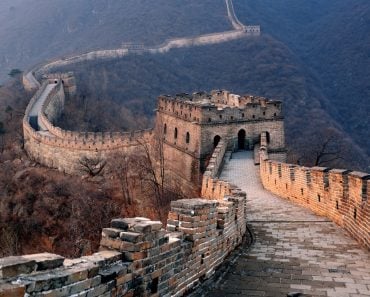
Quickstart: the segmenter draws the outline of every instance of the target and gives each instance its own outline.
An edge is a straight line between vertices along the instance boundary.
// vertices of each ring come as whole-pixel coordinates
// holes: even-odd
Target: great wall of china
[[[247,36],[260,36],[261,32],[259,25],[250,25],[246,26],[241,23],[238,19],[235,12],[232,0],[225,0],[229,20],[234,30],[191,37],[177,38],[169,39],[159,45],[151,47],[147,47],[143,45],[137,46],[128,44],[124,47],[116,49],[102,50],[93,51],[78,55],[55,60],[50,62],[38,65],[26,73],[23,77],[23,84],[27,90],[37,90],[41,85],[35,77],[40,77],[44,74],[49,72],[56,68],[81,62],[102,59],[112,59],[121,58],[130,54],[140,52],[140,53],[157,54],[165,53],[174,48],[179,48],[214,44],[227,42],[233,40],[243,38]]]
[[[202,194],[203,199],[186,199],[172,202],[166,229],[162,229],[162,223],[142,218],[113,219],[110,228],[103,229],[99,253],[71,260],[57,255],[46,253],[17,257],[0,258],[0,296],[73,296],[182,296],[213,275],[216,269],[221,265],[229,253],[239,245],[247,230],[246,225],[250,216],[246,193],[235,185],[219,178],[224,162],[228,162],[233,155],[229,141],[220,140],[216,147],[203,177]],[[368,203],[369,191],[369,175],[334,170],[328,171],[321,168],[310,169],[269,160],[266,133],[262,133],[259,152],[261,180],[267,189],[311,209],[315,212],[332,219],[345,228],[355,238],[369,248],[369,207]],[[320,286],[321,290],[339,290],[344,285],[339,281],[346,280],[355,292],[369,282],[364,279],[357,286],[354,282],[358,277],[347,275],[334,281],[324,280]],[[311,286],[291,285],[306,293]],[[370,277],[370,272],[355,269],[353,273],[360,273],[365,277]],[[311,225],[317,221],[307,221]],[[351,248],[356,251],[352,242]],[[341,259],[340,265],[345,264]]]
[[[209,94],[201,93],[159,96],[155,128],[131,133],[95,133],[66,131],[52,124],[62,111],[64,101],[73,96],[76,88],[73,74],[49,74],[39,83],[31,71],[24,76],[25,87],[37,90],[26,110],[23,124],[26,150],[30,157],[44,165],[74,174],[81,156],[105,156],[114,150],[131,152],[142,142],[152,143],[154,137],[163,139],[166,159],[171,173],[189,196],[202,198],[180,200],[172,202],[165,229],[161,222],[140,218],[114,219],[109,228],[103,229],[99,253],[75,259],[66,259],[57,255],[46,253],[0,259],[0,297],[19,296],[105,296],[182,296],[206,279],[210,278],[232,250],[241,244],[243,236],[251,234],[247,232],[246,223],[254,225],[260,221],[264,224],[274,218],[274,211],[265,222],[262,217],[253,218],[254,204],[258,199],[258,207],[271,202],[262,195],[253,199],[253,190],[247,194],[234,176],[241,172],[229,172],[230,177],[225,179],[228,163],[241,151],[250,150],[252,167],[237,169],[258,175],[265,189],[321,216],[320,221],[306,221],[309,225],[326,223],[326,217],[340,226],[359,242],[367,253],[360,253],[361,249],[351,242],[349,249],[337,263],[339,271],[353,266],[350,260],[347,265],[344,259],[351,259],[353,251],[364,256],[355,265],[363,265],[351,275],[342,273],[335,278],[324,275],[322,279],[313,277],[316,282],[320,279],[319,288],[328,292],[316,291],[312,296],[349,296],[350,292],[361,293],[350,296],[370,296],[370,271],[366,270],[370,261],[367,255],[370,248],[370,174],[318,167],[310,168],[284,163],[286,155],[284,133],[284,125],[281,102],[254,96],[240,96],[224,91],[213,91]],[[245,36],[245,27],[236,19],[231,0],[226,0],[229,16],[236,31]],[[74,60],[102,57],[113,57],[128,53],[129,49],[111,52],[91,53]],[[289,239],[293,225],[303,223],[307,216],[287,222],[285,213],[280,224],[289,223]],[[52,66],[45,65],[40,72],[33,71],[38,75],[67,61],[60,61]],[[310,253],[320,252],[326,254],[316,243]],[[340,291],[345,278],[349,284],[347,291]],[[307,270],[300,280],[300,285],[312,272]],[[307,285],[295,286],[304,293],[309,290]],[[342,233],[339,238],[344,241],[350,240]],[[301,248],[302,241],[296,241],[297,249]],[[279,268],[287,258],[278,260]],[[270,283],[275,272],[268,273]],[[243,176],[243,183],[253,182]],[[329,295],[333,287],[339,290]],[[265,263],[269,259],[265,256],[261,258]],[[245,261],[254,261],[252,256]],[[294,257],[292,263],[300,260]],[[234,164],[240,162],[234,158]],[[288,245],[285,240],[281,245]],[[361,282],[356,282],[361,275]]]

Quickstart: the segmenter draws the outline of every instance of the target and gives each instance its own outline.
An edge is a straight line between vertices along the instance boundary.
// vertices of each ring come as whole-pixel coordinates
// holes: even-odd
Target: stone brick
[[[27,274],[32,272],[36,270],[37,266],[36,261],[31,259],[20,256],[10,256],[12,257],[1,258],[0,261],[0,277],[3,278],[7,278],[17,276],[21,274]]]
[[[62,266],[65,258],[58,255],[49,253],[41,253],[39,254],[35,254],[22,256],[26,259],[35,261],[37,266],[36,270],[39,271],[41,270],[52,269]]]

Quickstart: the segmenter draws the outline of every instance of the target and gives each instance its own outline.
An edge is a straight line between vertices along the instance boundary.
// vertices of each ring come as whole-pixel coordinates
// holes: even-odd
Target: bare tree
[[[152,154],[148,143],[137,140],[140,150],[135,157],[133,163],[136,169],[140,179],[142,186],[146,191],[150,195],[154,196],[155,200],[156,208],[158,214],[161,219],[163,215],[161,209],[161,202],[164,192],[164,176],[162,176],[162,172],[165,170],[159,169],[155,158]]]
[[[322,165],[330,163],[343,158],[341,155],[342,151],[342,148],[335,137],[332,135],[323,141],[323,142],[314,153],[315,158],[314,165],[317,166],[322,166]]]
[[[134,178],[133,174],[130,169],[132,164],[131,155],[123,153],[118,153],[112,154],[108,160],[110,170],[113,175],[119,182],[121,192],[124,200],[127,204],[131,205],[133,202],[132,192],[134,185]]]
[[[150,142],[139,140],[138,142],[140,150],[134,160],[136,168],[142,182],[142,185],[150,195],[154,196],[154,202],[159,216],[163,221],[166,216],[166,210],[172,200],[184,198],[179,187],[173,186],[174,183],[168,171],[168,165],[165,156],[165,137],[163,127],[163,125],[157,123],[157,130],[155,134],[157,136]]]
[[[86,173],[90,176],[93,177],[99,175],[103,170],[106,165],[106,161],[100,157],[99,156],[95,157],[91,157],[83,156],[79,161],[81,171]]]
[[[345,140],[339,137],[337,131],[332,129],[327,129],[325,130],[307,137],[307,144],[305,147],[301,148],[299,152],[300,154],[295,156],[296,162],[301,165],[312,166],[340,166],[340,162],[344,161],[344,157],[346,154],[346,145]]]

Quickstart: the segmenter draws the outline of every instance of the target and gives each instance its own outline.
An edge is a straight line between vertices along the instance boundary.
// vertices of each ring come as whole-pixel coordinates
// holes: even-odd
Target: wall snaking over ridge
[[[263,185],[269,191],[281,197],[288,199],[305,207],[310,209],[317,214],[326,217],[345,229],[350,235],[367,248],[370,248],[370,205],[369,201],[370,193],[370,174],[359,172],[352,172],[349,170],[333,169],[321,167],[314,167],[310,168],[269,160],[263,148],[261,152],[260,174]]]
[[[93,158],[108,158],[109,155],[118,152],[132,152],[142,143],[150,142],[152,138],[153,129],[144,130],[132,132],[109,132],[105,133],[83,132],[67,131],[53,125],[53,123],[60,115],[64,107],[64,97],[70,96],[76,88],[73,77],[69,74],[52,74],[42,83],[40,88],[32,98],[26,110],[23,122],[23,127],[25,144],[25,148],[30,157],[34,160],[50,168],[56,168],[61,171],[72,174],[80,172],[80,161],[82,157]],[[39,103],[48,87],[52,83],[56,84],[47,95],[39,110],[36,114],[38,128],[31,126],[31,113]]]

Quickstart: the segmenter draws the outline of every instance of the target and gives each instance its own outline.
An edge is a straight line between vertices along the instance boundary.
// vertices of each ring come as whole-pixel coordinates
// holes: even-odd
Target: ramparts
[[[215,149],[204,176],[202,195],[205,199],[188,199],[171,202],[171,210],[168,217],[166,230],[162,228],[162,223],[143,218],[119,219],[112,220],[111,227],[103,229],[99,253],[72,260],[48,253],[0,259],[0,296],[60,296],[122,296],[181,296],[201,281],[212,276],[215,270],[232,250],[240,244],[246,231],[246,193],[216,178],[227,153],[227,141],[221,141]],[[47,118],[43,113],[42,120],[49,130],[55,129]],[[39,137],[40,133],[29,129],[33,137]],[[209,190],[209,185],[217,186],[217,190]],[[57,131],[58,135],[63,136],[65,132]],[[222,184],[224,191],[220,191],[218,186]],[[49,98],[45,102],[46,106],[50,103]]]
[[[92,51],[78,55],[68,57],[64,57],[35,67],[23,76],[23,84],[26,90],[35,90],[40,87],[40,84],[35,77],[40,77],[56,68],[65,66],[81,62],[102,59],[115,59],[124,57],[131,53],[143,53],[158,54],[165,53],[175,48],[179,48],[215,44],[226,42],[246,37],[247,36],[260,36],[261,30],[259,25],[246,26],[239,21],[234,10],[232,0],[225,0],[228,17],[234,30],[213,33],[190,37],[167,39],[163,43],[156,46],[150,46],[127,44],[124,47],[116,49],[109,49]]]
[[[305,207],[310,209],[317,214],[328,218],[349,232],[352,237],[368,248],[370,248],[370,207],[369,203],[370,189],[370,175],[362,172],[352,172],[348,170],[334,169],[319,167],[314,167],[310,168],[269,160],[265,152],[262,147],[260,170],[261,179],[264,187],[273,193],[281,197],[288,199]]]
[[[242,96],[236,95],[224,90],[213,91],[209,94],[204,92],[200,92],[192,94],[178,94],[175,96],[160,96],[158,99],[158,109],[162,112],[192,123],[205,124],[214,124],[250,122],[282,120],[282,102],[277,100],[270,100],[266,98],[249,95]]]
[[[225,181],[219,179],[219,174],[226,159],[231,157],[231,151],[228,151],[228,141],[221,140],[215,149],[209,161],[209,163],[203,175],[202,182],[202,197],[210,199],[214,198],[218,199],[222,199],[222,197],[229,195],[233,192],[237,190],[237,187]]]
[[[132,151],[141,144],[151,141],[153,133],[152,129],[130,132],[110,132],[104,133],[82,132],[67,131],[53,125],[52,122],[56,120],[60,114],[64,106],[64,96],[75,89],[75,85],[62,84],[64,75],[52,75],[42,83],[40,88],[32,98],[26,110],[23,121],[23,125],[25,144],[25,148],[32,159],[48,167],[55,168],[67,173],[75,173],[79,171],[80,161],[82,157],[91,158],[106,158],[111,154],[118,152]],[[36,119],[33,127],[31,124],[31,112],[38,103],[43,94],[51,83],[55,85],[37,112],[34,111]]]
[[[168,217],[166,230],[162,228],[162,223],[143,218],[119,219],[112,220],[111,227],[103,229],[99,253],[77,259],[69,260],[54,254],[41,254],[18,257],[11,257],[0,259],[0,296],[49,296],[146,296],[182,296],[201,281],[212,276],[215,270],[232,250],[241,243],[246,230],[246,196],[244,192],[229,187],[228,195],[216,195],[218,200],[198,199],[185,199],[172,202]],[[214,158],[220,160],[224,158],[225,146],[220,144],[215,151]],[[208,171],[216,170],[217,166],[210,166]]]

